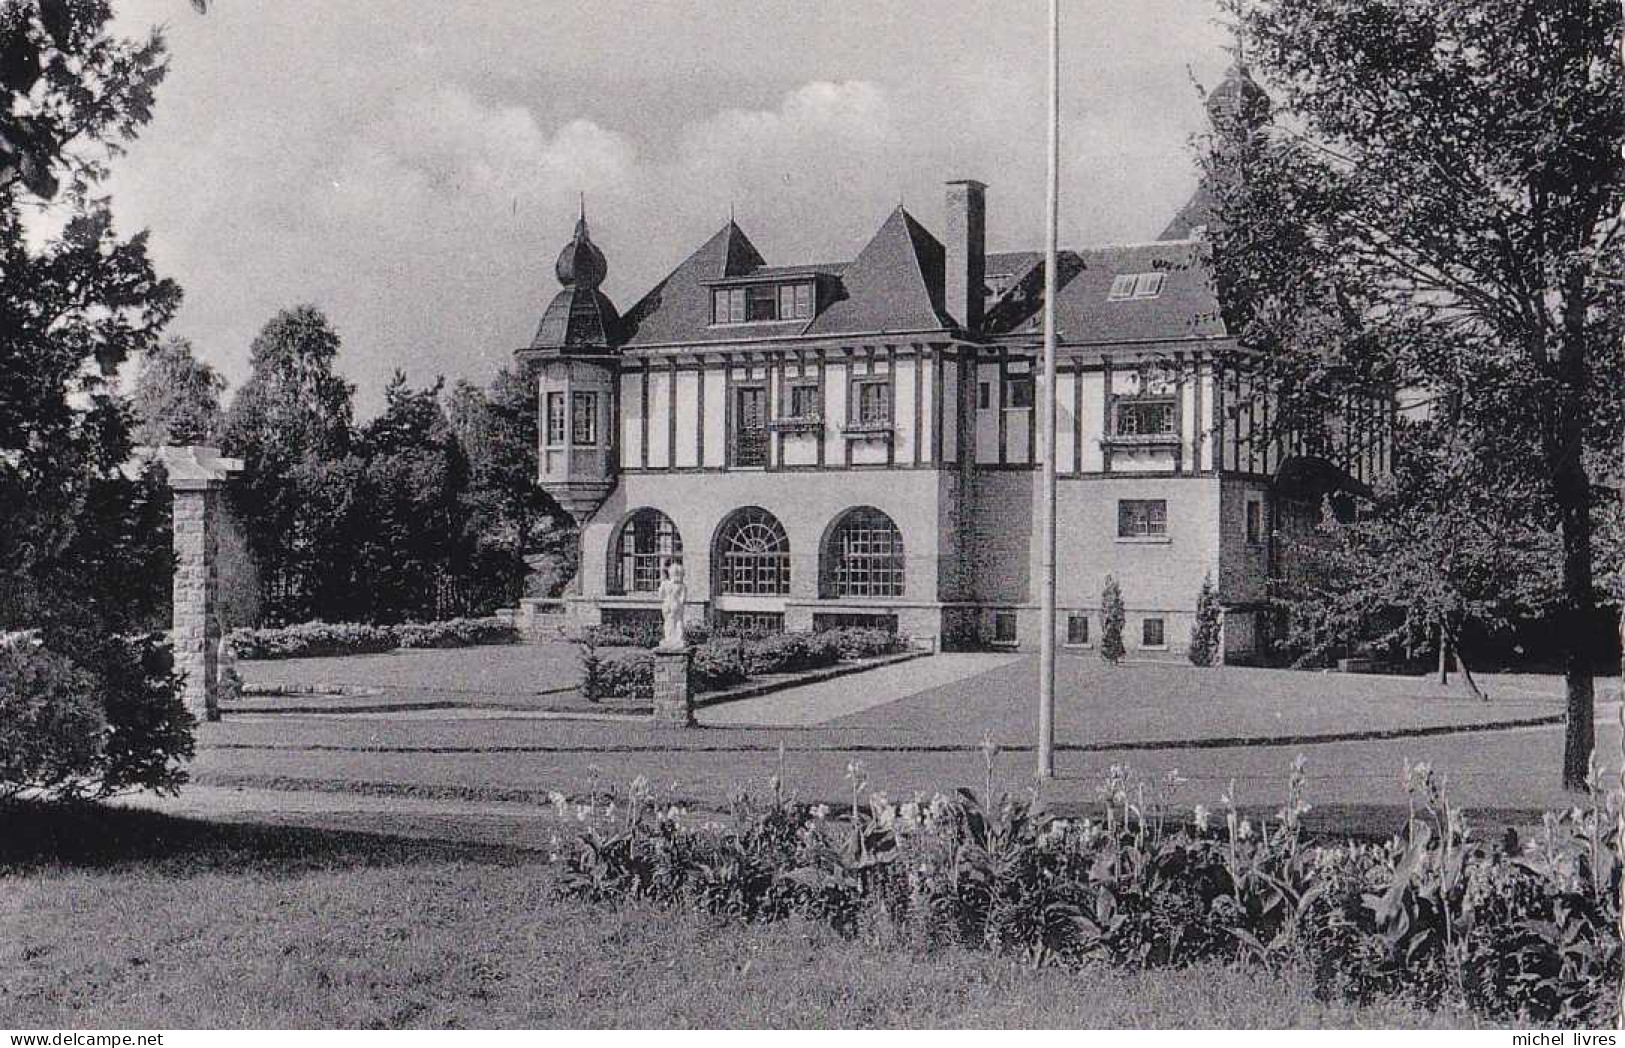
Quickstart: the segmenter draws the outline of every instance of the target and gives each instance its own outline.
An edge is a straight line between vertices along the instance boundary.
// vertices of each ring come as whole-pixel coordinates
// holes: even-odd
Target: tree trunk
[[[1449,682],[1449,676],[1448,649],[1444,627],[1441,625],[1438,630],[1438,683],[1442,686],[1447,686]]]
[[[1567,714],[1563,768],[1563,787],[1570,790],[1585,790],[1595,738],[1594,719],[1594,685],[1585,640],[1595,609],[1589,482],[1578,459],[1577,447],[1573,459],[1560,467],[1555,478],[1562,519],[1563,644]]]
[[[1441,676],[1443,677],[1446,665],[1445,652],[1452,653],[1469,695],[1481,701],[1488,701],[1488,696],[1478,686],[1473,678],[1466,660],[1462,652],[1459,629],[1447,629],[1441,627],[1440,643],[1441,657]]]

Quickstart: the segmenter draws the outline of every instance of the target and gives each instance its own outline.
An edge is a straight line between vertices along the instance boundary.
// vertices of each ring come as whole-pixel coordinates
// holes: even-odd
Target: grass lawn
[[[1056,735],[1059,742],[1080,745],[1192,739],[1310,735],[1539,717],[1561,712],[1561,679],[1520,676],[1490,678],[1490,703],[1470,699],[1459,687],[1441,688],[1428,678],[1407,678],[1232,667],[1202,669],[1179,663],[1130,663],[1111,667],[1092,654],[1061,657],[1057,663]],[[1004,744],[1027,742],[1038,684],[1037,659],[1029,657],[967,680],[834,721],[828,726],[938,736],[948,727],[956,737],[978,740],[987,734]]]
[[[212,824],[143,813],[98,811],[69,818],[57,809],[43,825],[37,814],[0,814],[0,1016],[21,1028],[638,1027],[1450,1027],[1470,1022],[1465,1017],[1414,1012],[1399,1006],[1352,1008],[1323,1004],[1291,980],[1222,967],[1143,973],[1037,971],[980,952],[922,953],[872,942],[847,942],[818,927],[796,923],[742,928],[695,915],[634,908],[612,911],[550,900],[548,866],[517,849],[426,844],[361,834]]]
[[[1242,806],[1272,812],[1282,802],[1289,763],[1300,752],[1308,759],[1309,800],[1316,806],[1305,822],[1313,832],[1387,836],[1403,825],[1406,800],[1401,784],[1404,762],[1427,760],[1448,776],[1451,798],[1467,807],[1481,833],[1538,821],[1539,812],[1569,807],[1575,800],[1559,788],[1563,730],[1552,729],[1315,746],[1059,754],[1057,779],[1043,788],[1046,801],[1061,814],[1093,809],[1101,776],[1114,763],[1127,762],[1154,779],[1175,768],[1188,780],[1170,796],[1179,807],[1215,803],[1232,779]],[[694,731],[717,749],[664,748],[642,728],[627,728],[615,743],[487,752],[308,750],[289,747],[238,750],[204,749],[193,766],[200,784],[478,799],[540,800],[549,789],[583,796],[590,781],[623,785],[641,774],[663,794],[700,809],[724,810],[738,788],[763,793],[776,769],[775,736],[795,746],[798,732],[761,733],[753,749],[740,749],[731,732]],[[861,758],[870,787],[897,797],[982,785],[982,758],[978,752],[854,748],[787,751],[788,786],[800,799],[840,803],[851,794],[845,775],[848,759]],[[997,757],[996,785],[1021,791],[1031,784],[1032,753],[1006,752]],[[495,739],[512,740],[535,722],[478,722]],[[1614,755],[1618,729],[1600,724],[1599,753]]]
[[[838,801],[848,795],[847,761],[863,759],[871,786],[899,797],[982,782],[979,742],[985,733],[1005,747],[996,772],[1002,787],[1021,789],[1030,784],[1036,660],[1022,660],[947,686],[808,728],[714,728],[663,733],[640,723],[598,723],[514,718],[442,719],[436,714],[325,717],[235,716],[200,729],[196,781],[219,786],[294,788],[476,799],[533,799],[553,789],[579,794],[590,780],[624,783],[639,775],[697,807],[720,809],[738,788],[762,789],[776,769],[776,748],[786,746],[791,787],[810,800]],[[1088,655],[1061,661],[1059,779],[1045,789],[1055,808],[1072,812],[1092,803],[1102,771],[1125,762],[1156,776],[1177,768],[1189,781],[1172,799],[1184,806],[1213,803],[1233,778],[1240,804],[1274,810],[1294,754],[1308,757],[1314,828],[1329,832],[1387,835],[1406,804],[1400,785],[1404,763],[1427,760],[1449,775],[1453,797],[1480,815],[1482,824],[1524,823],[1538,812],[1571,804],[1559,786],[1562,727],[1335,743],[1154,749],[1113,748],[1153,740],[1191,740],[1385,730],[1548,716],[1560,710],[1556,678],[1491,677],[1488,705],[1417,679],[1151,664],[1109,667]],[[527,657],[551,658],[553,646],[469,649],[302,662],[418,665],[426,688],[477,680],[476,664],[495,659],[513,682]],[[1612,713],[1599,716],[1599,752],[1606,762],[1618,751]],[[866,686],[862,675],[850,678],[851,688]]]
[[[288,684],[304,687],[334,684],[377,689],[395,700],[456,698],[461,701],[488,700],[505,704],[547,704],[539,698],[575,688],[579,674],[579,650],[575,644],[560,642],[517,645],[490,645],[456,649],[399,649],[384,653],[335,657],[242,661],[237,664],[244,683],[255,685]]]

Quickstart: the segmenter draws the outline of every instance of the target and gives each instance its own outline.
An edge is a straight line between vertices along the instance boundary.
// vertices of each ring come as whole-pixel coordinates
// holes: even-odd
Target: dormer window
[[[1122,274],[1115,277],[1108,296],[1108,301],[1123,301],[1133,299],[1151,299],[1159,296],[1164,284],[1165,274],[1158,272],[1135,274]]]
[[[814,285],[809,282],[752,285],[743,287],[719,288],[713,291],[713,325],[770,322],[811,319],[814,309]]]

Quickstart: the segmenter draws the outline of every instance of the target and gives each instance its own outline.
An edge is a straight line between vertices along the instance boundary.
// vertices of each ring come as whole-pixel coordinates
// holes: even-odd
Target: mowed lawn
[[[522,645],[493,645],[456,649],[399,649],[390,652],[352,656],[240,661],[238,671],[246,684],[261,686],[291,685],[300,690],[330,685],[374,689],[395,698],[454,698],[471,704],[481,701],[528,704],[540,697],[573,690],[578,682],[580,649],[575,644],[561,641]]]
[[[552,789],[579,796],[593,783],[610,787],[643,775],[666,795],[701,809],[722,810],[738,790],[764,790],[784,746],[787,786],[804,799],[836,803],[850,796],[849,761],[860,760],[869,786],[898,796],[945,791],[984,780],[980,742],[988,734],[1001,746],[994,775],[1001,789],[1032,786],[1035,674],[1030,659],[812,728],[707,728],[684,732],[659,732],[644,724],[418,714],[361,716],[238,715],[202,728],[194,780],[204,785],[476,800],[536,801]],[[1306,756],[1315,830],[1383,835],[1392,831],[1404,811],[1403,771],[1407,762],[1429,761],[1449,777],[1451,794],[1488,824],[1522,824],[1573,801],[1559,787],[1562,727],[1352,741],[1127,749],[1126,743],[1372,732],[1550,716],[1562,709],[1553,678],[1491,678],[1491,703],[1475,701],[1425,680],[1151,664],[1104,667],[1097,660],[1070,657],[1061,664],[1059,779],[1044,786],[1045,798],[1061,812],[1084,811],[1094,804],[1102,776],[1113,764],[1130,764],[1155,781],[1176,770],[1186,781],[1166,793],[1172,805],[1214,804],[1234,781],[1237,802],[1271,812],[1278,805],[1293,756]],[[1607,706],[1599,717],[1599,755],[1610,766],[1618,738]],[[472,662],[487,651],[517,658],[530,648],[452,652]],[[862,674],[847,679],[851,688],[865,687]]]
[[[1056,735],[1059,743],[1082,746],[1202,739],[1263,738],[1364,732],[1545,717],[1561,712],[1561,680],[1524,675],[1492,677],[1485,682],[1490,702],[1471,699],[1459,685],[1441,687],[1431,679],[1236,667],[1198,668],[1188,664],[1139,662],[1111,666],[1092,654],[1064,656],[1057,661]],[[1006,746],[1029,741],[1038,688],[1038,660],[1028,657],[967,680],[834,721],[828,726],[935,736],[950,730],[956,737],[978,739],[986,735]]]
[[[1449,1027],[1471,1024],[1469,1017],[1418,1012],[1397,1005],[1357,1008],[1321,1003],[1295,979],[1221,966],[1146,973],[1035,971],[1012,960],[959,950],[925,952],[875,938],[852,943],[804,922],[747,928],[698,915],[635,907],[604,909],[553,900],[551,866],[517,849],[424,844],[364,834],[221,825],[124,811],[57,828],[68,840],[38,841],[0,813],[0,1011],[14,1028],[787,1027]]]

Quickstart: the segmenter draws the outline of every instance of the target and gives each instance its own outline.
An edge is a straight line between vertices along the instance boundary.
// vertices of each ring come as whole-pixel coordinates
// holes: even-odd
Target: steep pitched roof
[[[1170,240],[1146,244],[1103,247],[1062,254],[1076,260],[1075,267],[1063,264],[1056,303],[1057,331],[1062,344],[1108,344],[1221,337],[1228,334],[1198,241]],[[1161,273],[1162,285],[1156,297],[1111,300],[1110,293],[1117,276]],[[999,332],[1018,335],[1038,334],[1042,329],[1042,284],[1024,305],[1023,316],[1006,318]]]
[[[952,327],[943,309],[945,253],[941,244],[902,207],[897,208],[852,262],[768,267],[739,227],[730,222],[631,308],[621,322],[629,348],[760,340],[807,335],[834,335],[892,331],[935,331]],[[712,291],[719,283],[810,277],[819,280],[821,311],[808,321],[712,325]]]
[[[945,252],[943,246],[900,205],[841,275],[846,297],[823,310],[809,326],[806,333],[815,335],[893,331],[942,330],[953,326],[944,309]]]
[[[1212,227],[1215,221],[1216,203],[1205,175],[1190,199],[1178,212],[1159,236],[1158,241],[1186,240],[1193,237],[1199,229]]]
[[[711,292],[706,282],[750,274],[764,266],[763,258],[741,229],[731,220],[632,307],[623,319],[623,330],[627,333],[626,347],[747,338],[765,328],[773,334],[783,334],[782,325],[731,326],[722,330],[711,328]]]

